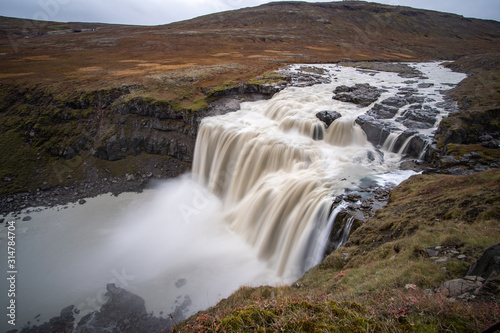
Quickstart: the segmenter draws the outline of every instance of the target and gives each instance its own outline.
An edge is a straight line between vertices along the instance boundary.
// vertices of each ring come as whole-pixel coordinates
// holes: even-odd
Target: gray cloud
[[[188,19],[215,12],[254,6],[268,2],[261,0],[2,0],[0,7],[0,15],[6,16],[67,22],[68,21],[76,21],[150,25],[158,25]],[[473,1],[465,0],[381,0],[380,3],[395,5],[401,5],[413,7],[454,13],[468,17],[500,20],[500,2],[496,0],[479,0]],[[318,0],[322,2],[328,2],[329,0]]]

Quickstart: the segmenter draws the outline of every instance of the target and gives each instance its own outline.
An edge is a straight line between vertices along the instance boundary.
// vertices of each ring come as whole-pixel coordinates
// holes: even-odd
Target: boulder
[[[500,244],[498,244],[489,248],[488,248],[475,264],[469,269],[468,274],[469,275],[481,276],[485,279],[489,278],[493,275],[500,275]]]
[[[412,105],[406,113],[402,116],[397,118],[396,121],[403,123],[407,128],[412,129],[425,129],[432,128],[436,122],[436,117],[439,113],[439,110],[432,108],[428,106],[416,105]]]
[[[21,331],[24,333],[50,333],[54,332],[67,333],[72,333],[74,328],[74,323],[75,319],[73,313],[74,309],[73,305],[67,307],[62,310],[59,317],[53,317],[47,322],[39,326],[34,326],[29,328],[25,328]]]
[[[352,103],[359,105],[360,107],[364,107],[368,106],[377,100],[385,90],[374,87],[367,84],[357,84],[352,87],[342,85],[336,88],[334,92],[335,96],[332,98],[340,101]]]
[[[380,103],[375,104],[374,106],[367,114],[377,119],[392,119],[396,115],[400,108],[404,107],[408,103],[405,98],[398,96],[393,96],[384,100]]]
[[[405,99],[399,96],[392,96],[382,101],[381,104],[392,107],[398,108],[398,109],[404,106],[409,103]]]
[[[125,290],[117,287],[113,284],[108,284],[107,287],[108,292],[105,294],[110,297],[107,302],[101,307],[100,311],[93,312],[83,317],[80,321],[75,331],[77,333],[101,332],[114,327],[122,320],[134,316],[140,315],[147,316],[144,300],[140,297]]]
[[[494,298],[498,296],[500,291],[500,243],[487,249],[479,259],[469,270],[467,274],[464,278],[447,281],[437,290],[443,293],[447,297],[472,298],[478,295],[488,295]]]
[[[426,150],[429,146],[430,142],[428,137],[422,134],[418,134],[413,137],[407,146],[407,147],[403,153],[408,156],[419,158],[422,157],[422,159],[427,161],[430,157],[430,154],[428,154],[423,150]]]
[[[331,124],[331,123],[342,116],[339,112],[335,111],[321,111],[317,113],[316,112],[316,117],[320,120],[325,123],[327,129]]]
[[[367,140],[375,146],[379,146],[383,144],[391,132],[400,131],[400,129],[389,123],[386,123],[380,120],[375,119],[368,115],[361,115],[356,119],[356,123],[363,129],[367,136]]]
[[[467,276],[464,278],[447,281],[437,290],[440,292],[446,297],[457,297],[463,295],[467,293],[476,293],[483,285],[484,279],[481,277],[471,276]]]
[[[356,119],[356,123],[361,126],[367,136],[368,141],[372,143],[375,146],[380,146],[384,144],[390,133],[397,132],[401,132],[401,130],[393,125],[373,118],[373,117],[366,115],[362,115]],[[406,130],[399,135],[393,148],[393,152],[397,152],[401,150],[406,142],[406,146],[403,152],[407,156],[420,158],[423,152],[429,145],[429,138],[415,130]],[[429,154],[425,154],[422,159],[426,160]]]
[[[399,110],[399,108],[390,106],[380,103],[374,105],[374,106],[371,110],[366,113],[376,119],[392,119],[396,115]]]

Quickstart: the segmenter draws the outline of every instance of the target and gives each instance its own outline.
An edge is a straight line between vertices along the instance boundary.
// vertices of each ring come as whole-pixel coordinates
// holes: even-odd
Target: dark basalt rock
[[[381,104],[387,106],[398,108],[398,109],[404,106],[409,103],[405,100],[405,99],[399,96],[392,96],[382,101]]]
[[[377,119],[392,119],[396,115],[400,108],[404,106],[408,103],[405,98],[398,96],[394,96],[386,99],[380,103],[375,104],[374,106],[367,114]]]
[[[100,332],[110,328],[116,327],[121,320],[134,316],[139,317],[146,317],[147,314],[144,300],[140,297],[129,292],[122,288],[118,288],[113,284],[108,284],[107,287],[108,292],[106,294],[110,299],[101,307],[100,311],[90,313],[82,318],[75,331],[77,333],[87,333]]]
[[[500,291],[500,243],[487,249],[475,264],[470,268],[465,277],[445,282],[437,291],[442,293],[447,297],[455,297],[459,299],[473,299],[477,297],[484,297],[489,302],[497,300]]]
[[[438,110],[426,105],[425,106],[419,105],[412,105],[406,113],[402,116],[397,118],[396,121],[403,123],[407,128],[414,129],[425,129],[432,128],[437,120],[436,117],[439,113]]]
[[[475,264],[468,271],[467,275],[480,276],[487,279],[496,274],[500,276],[500,243],[487,249]]]
[[[50,321],[41,325],[23,329],[21,333],[51,333],[55,332],[70,333],[91,333],[114,332],[130,333],[143,332],[169,332],[174,323],[171,318],[173,318],[177,321],[184,319],[182,312],[190,303],[190,299],[185,300],[168,319],[160,317],[156,317],[146,312],[145,303],[144,299],[112,284],[108,284],[106,294],[109,298],[99,311],[92,312],[83,317],[75,328],[74,321],[74,313],[78,313],[78,310],[72,305],[62,310],[60,316],[50,319]]]
[[[26,328],[22,329],[21,333],[51,333],[55,332],[66,333],[72,333],[74,328],[74,323],[75,319],[73,314],[74,308],[73,304],[63,309],[58,317],[51,318],[50,321],[43,324],[39,326],[35,326],[30,328]],[[15,329],[11,332],[17,332]]]
[[[316,114],[316,116],[317,118],[324,122],[326,126],[324,127],[328,128],[331,124],[331,123],[342,116],[339,112],[335,111],[321,111]]]
[[[362,115],[356,119],[356,123],[361,126],[361,127],[366,134],[368,141],[372,143],[374,146],[378,146],[383,145],[389,134],[396,131],[400,131],[400,129],[389,123],[386,123],[380,120],[375,119],[368,115]]]
[[[422,159],[426,161],[431,157],[426,155],[429,155],[424,150],[429,144],[429,138],[423,134],[419,134],[414,136],[408,144],[404,152],[403,152],[406,156],[417,157],[421,157],[422,153],[423,154]]]
[[[332,98],[340,101],[353,103],[359,105],[360,107],[364,107],[368,106],[377,100],[385,90],[374,87],[367,84],[357,84],[352,87],[342,85],[338,87],[334,90],[335,96]]]
[[[376,119],[392,119],[397,113],[399,109],[394,107],[389,106],[382,104],[375,104],[373,108],[369,111],[366,113]]]

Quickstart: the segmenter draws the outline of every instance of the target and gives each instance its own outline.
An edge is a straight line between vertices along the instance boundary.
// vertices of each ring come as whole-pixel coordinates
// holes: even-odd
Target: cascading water
[[[192,174],[170,181],[158,188],[139,194],[123,194],[118,197],[100,196],[68,209],[31,210],[7,216],[6,220],[17,219],[18,241],[20,322],[46,320],[68,305],[75,304],[83,313],[99,309],[92,305],[102,305],[105,300],[102,288],[112,281],[144,298],[149,311],[171,313],[182,303],[185,316],[212,305],[242,285],[289,283],[322,260],[333,222],[343,203],[332,209],[332,199],[347,189],[355,189],[363,178],[371,178],[381,184],[400,182],[412,174],[397,171],[401,156],[392,152],[396,140],[394,134],[381,151],[373,146],[355,120],[371,109],[332,99],[332,91],[338,86],[365,83],[386,89],[379,101],[410,88],[433,98],[432,107],[438,108],[443,99],[440,92],[449,84],[457,83],[465,77],[431,63],[413,65],[428,77],[409,80],[394,73],[361,71],[354,68],[335,65],[317,65],[331,82],[307,87],[290,87],[275,95],[271,100],[243,103],[239,112],[203,119],[197,138]],[[343,116],[327,127],[316,117],[316,112],[333,109]],[[7,235],[5,227],[0,233],[0,246],[6,246]],[[349,229],[344,227],[345,233],[339,240],[345,242]],[[7,290],[6,281],[0,281],[0,290]],[[21,221],[26,214],[32,216],[32,221]],[[391,119],[399,128],[399,133],[407,129]],[[292,66],[289,71],[300,71],[300,66]],[[431,128],[421,132],[429,135],[435,129]]]
[[[402,134],[399,132],[393,132],[395,133],[390,133],[386,140],[385,141],[382,147],[382,149],[389,152],[393,152],[395,146],[400,134]]]

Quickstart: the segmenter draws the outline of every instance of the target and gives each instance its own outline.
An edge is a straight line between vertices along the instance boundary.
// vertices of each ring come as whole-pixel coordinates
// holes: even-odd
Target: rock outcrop
[[[456,279],[446,282],[438,288],[438,292],[442,293],[445,297],[465,299],[473,299],[478,296],[497,297],[500,293],[500,243],[487,249],[479,259],[469,270],[467,274],[464,278]]]
[[[41,325],[23,329],[22,333],[51,333],[55,332],[68,333],[90,333],[113,332],[131,333],[142,332],[154,332],[169,331],[172,326],[172,322],[171,318],[154,317],[146,312],[145,303],[144,299],[124,289],[116,287],[114,284],[108,284],[106,294],[109,298],[99,311],[92,312],[84,316],[74,328],[74,323],[75,319],[74,315],[78,310],[73,305],[65,308],[61,312],[61,316],[53,318],[48,322]]]
[[[339,112],[335,111],[321,111],[317,113],[316,112],[316,117],[320,120],[325,124],[325,128],[327,128],[336,120],[342,116]]]
[[[332,98],[344,102],[354,103],[361,107],[365,107],[369,105],[378,100],[384,90],[371,86],[368,84],[357,84],[351,88],[345,85],[338,86],[334,91],[335,96]]]

